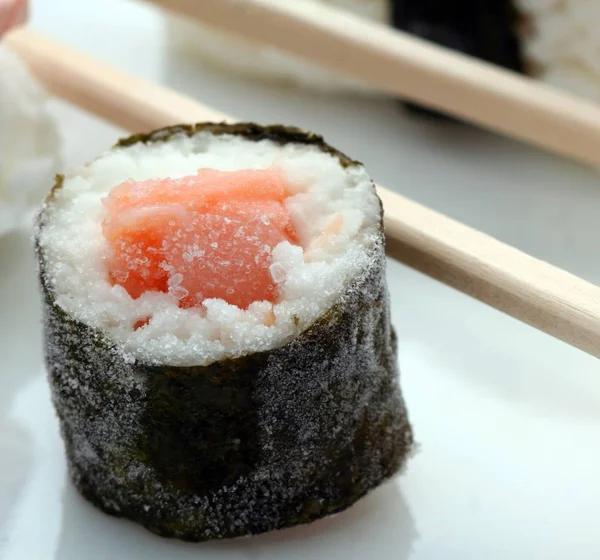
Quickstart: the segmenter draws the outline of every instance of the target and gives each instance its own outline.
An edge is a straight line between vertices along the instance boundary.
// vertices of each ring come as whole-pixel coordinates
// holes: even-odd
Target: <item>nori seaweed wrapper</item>
[[[391,9],[392,23],[396,29],[400,30],[450,49],[523,74],[526,70],[520,35],[524,22],[513,0],[391,0]],[[430,117],[447,118],[445,114],[430,110],[414,103],[400,101],[411,112]]]
[[[314,323],[292,341],[276,349],[197,367],[158,366],[128,360],[116,345],[102,333],[70,317],[55,301],[38,236],[48,216],[44,210],[39,214],[36,241],[43,301],[46,366],[65,445],[71,479],[83,496],[106,513],[128,518],[163,536],[198,541],[247,535],[303,524],[343,510],[402,469],[414,442],[399,386],[395,334],[390,322],[389,296],[386,284],[383,230],[371,249],[370,265],[351,281],[343,295]],[[321,137],[283,126],[263,127],[249,123],[232,125],[206,123],[172,127],[122,140],[117,146],[168,140],[175,133],[193,134],[204,129],[216,134],[239,134],[251,140],[269,139],[280,144],[291,142],[315,145],[338,158],[344,167],[358,164],[325,144]],[[54,189],[62,188],[60,176]]]

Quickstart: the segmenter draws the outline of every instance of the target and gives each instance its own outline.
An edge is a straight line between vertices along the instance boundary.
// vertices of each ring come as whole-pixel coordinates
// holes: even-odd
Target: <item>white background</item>
[[[42,368],[37,288],[29,241],[24,235],[0,239],[0,524],[0,558],[4,560],[146,559],[305,559],[368,558],[410,560],[596,559],[600,557],[600,366],[598,361],[396,263],[388,263],[394,323],[399,333],[401,380],[420,449],[404,474],[334,519],[249,540],[193,545],[161,539],[130,523],[105,516],[78,497],[67,480],[61,446]],[[599,284],[598,244],[600,203],[600,174],[468,127],[419,121],[405,116],[393,101],[327,97],[247,82],[173,56],[166,47],[161,18],[157,11],[127,0],[34,0],[33,27],[126,70],[173,87],[240,118],[267,123],[280,122],[309,128],[324,135],[330,143],[365,163],[376,181]],[[123,133],[58,101],[52,109],[61,120],[67,165],[78,164],[111,145]]]

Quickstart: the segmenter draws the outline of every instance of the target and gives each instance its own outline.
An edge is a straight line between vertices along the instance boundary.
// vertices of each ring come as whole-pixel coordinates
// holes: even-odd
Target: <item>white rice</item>
[[[524,55],[539,71],[538,77],[545,82],[577,95],[593,101],[600,101],[600,34],[596,26],[600,20],[600,2],[596,0],[519,0],[517,4],[521,11],[527,18],[531,25],[530,31],[524,38]]]
[[[294,145],[280,146],[269,141],[254,142],[232,135],[217,136],[202,132],[191,138],[181,134],[164,143],[140,144],[107,152],[88,166],[71,173],[46,209],[45,220],[39,239],[44,256],[46,278],[55,293],[56,303],[74,318],[103,332],[121,348],[128,359],[175,366],[203,365],[228,357],[235,357],[280,346],[299,334],[320,316],[341,296],[351,280],[369,265],[369,250],[379,237],[379,202],[370,179],[362,165],[344,169],[336,158],[312,146]],[[305,250],[284,241],[274,248],[271,272],[281,295],[280,303],[255,302],[245,311],[220,299],[204,300],[205,311],[198,308],[180,309],[175,294],[148,292],[134,301],[123,287],[110,285],[105,262],[109,249],[101,230],[105,212],[101,199],[116,185],[130,178],[138,181],[163,177],[179,177],[194,174],[200,166],[228,170],[267,167],[275,163],[281,166],[292,189],[286,201],[303,247],[307,248],[316,241],[334,216],[343,214],[343,229],[320,248]],[[150,324],[135,331],[134,323],[151,315]],[[276,320],[272,326],[265,326],[265,319],[273,312]]]

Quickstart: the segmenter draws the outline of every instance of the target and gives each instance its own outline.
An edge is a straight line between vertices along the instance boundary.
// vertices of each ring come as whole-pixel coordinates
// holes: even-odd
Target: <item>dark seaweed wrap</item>
[[[201,367],[172,367],[132,362],[105,335],[73,319],[55,303],[52,286],[46,275],[44,251],[38,243],[48,215],[45,209],[39,215],[36,240],[44,309],[45,356],[55,408],[58,414],[72,480],[83,496],[103,511],[134,520],[158,535],[196,541],[255,534],[309,522],[345,509],[401,469],[412,447],[412,433],[399,387],[395,336],[391,323],[386,281],[383,231],[372,249],[371,265],[350,283],[342,297],[313,325],[283,347]],[[242,135],[251,140],[270,139],[281,144],[291,142],[311,144],[337,156],[345,167],[358,164],[326,145],[321,138],[293,128],[203,123],[198,125],[173,127],[123,140],[117,145],[165,141],[175,133],[193,134],[201,130]],[[60,189],[63,179],[59,178],[54,189]]]

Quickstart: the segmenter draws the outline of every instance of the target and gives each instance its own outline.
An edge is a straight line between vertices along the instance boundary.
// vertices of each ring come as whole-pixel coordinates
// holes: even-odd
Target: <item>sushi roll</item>
[[[106,513],[129,518],[161,536],[197,541],[256,534],[309,522],[342,511],[402,470],[413,447],[412,432],[399,386],[396,339],[390,320],[381,202],[363,166],[324,143],[323,138],[292,127],[205,123],[172,127],[125,139],[84,168],[59,178],[38,215],[35,241],[43,303],[46,365],[72,480],[82,495]]]
[[[390,22],[394,27],[451,49],[507,69],[533,77],[543,82],[592,101],[600,102],[600,66],[597,55],[600,44],[600,36],[594,26],[600,15],[600,3],[595,0],[478,0],[462,0],[458,2],[407,0],[392,0]]]
[[[47,177],[53,175],[59,168],[61,146],[57,124],[48,107],[48,96],[27,70],[22,62],[0,42],[0,236],[19,229],[31,227],[35,211],[46,194],[43,186]],[[24,20],[26,7],[23,1],[0,2],[0,37],[11,28]]]
[[[600,102],[600,65],[597,54],[600,43],[600,35],[596,32],[594,23],[600,16],[600,3],[595,0],[463,0],[451,2],[438,0],[277,0],[283,2],[325,3],[351,12],[366,19],[389,26],[450,49],[516,72],[525,74],[590,100]],[[254,45],[218,32],[200,24],[168,16],[168,37],[175,52],[192,54],[228,70],[257,78],[289,83],[318,91],[343,92],[374,96],[381,94],[368,85],[306,62],[267,46]],[[404,106],[422,113],[430,113],[400,100]]]

